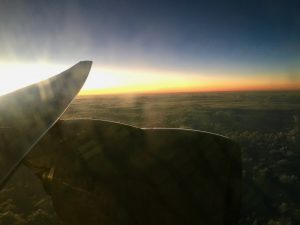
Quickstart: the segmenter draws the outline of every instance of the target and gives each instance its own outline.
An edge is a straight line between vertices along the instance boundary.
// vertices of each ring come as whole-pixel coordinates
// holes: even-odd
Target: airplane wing
[[[37,142],[60,117],[80,90],[86,79],[90,70],[92,62],[88,61],[82,61],[60,74],[49,79],[32,85],[0,97],[0,187],[4,184],[7,179],[17,167],[21,161]]]
[[[240,148],[230,139],[214,134],[192,130],[174,129],[142,129],[122,124],[97,120],[59,120],[39,142],[25,159],[26,165],[33,169],[43,183],[45,188],[52,198],[54,207],[57,213],[66,224],[75,225],[117,224],[154,225],[160,224],[169,225],[233,225],[238,223],[241,195],[241,167]]]

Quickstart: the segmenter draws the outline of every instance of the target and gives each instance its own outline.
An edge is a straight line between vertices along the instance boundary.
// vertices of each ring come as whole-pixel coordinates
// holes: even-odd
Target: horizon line
[[[229,90],[231,89],[225,90],[177,90],[171,91],[173,90],[151,91],[135,91],[129,92],[131,91],[119,92],[107,92],[99,90],[81,90],[78,95],[79,96],[96,96],[103,95],[107,96],[112,95],[146,95],[167,94],[188,94],[209,93],[228,93],[249,92],[300,92],[300,87],[298,88],[285,88],[265,89],[239,89]]]

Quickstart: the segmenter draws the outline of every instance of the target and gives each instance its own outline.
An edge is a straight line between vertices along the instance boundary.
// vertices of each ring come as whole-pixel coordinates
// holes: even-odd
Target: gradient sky
[[[300,89],[300,0],[287,0],[283,1],[269,0],[190,1],[97,0],[42,0],[0,0],[0,71],[3,80],[8,64],[18,69],[9,75],[10,79],[29,79],[30,71],[24,70],[22,66],[35,65],[39,64],[40,71],[52,72],[62,68],[62,65],[70,66],[80,60],[88,59],[94,61],[92,73],[85,87],[86,91],[93,94],[96,89],[100,93],[135,92],[240,90],[257,89]]]

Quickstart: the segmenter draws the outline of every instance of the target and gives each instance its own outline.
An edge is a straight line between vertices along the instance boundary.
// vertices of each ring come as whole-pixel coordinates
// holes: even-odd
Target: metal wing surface
[[[54,123],[58,120],[82,87],[90,71],[92,63],[91,61],[82,61],[67,70],[53,77],[0,97],[0,185],[3,185],[7,179],[17,167],[25,156]]]
[[[214,134],[199,131],[176,129],[142,129],[122,124],[107,121],[83,120],[61,120],[56,123],[25,158],[24,163],[36,173],[43,183],[46,191],[51,195],[54,208],[65,224],[70,225],[96,225],[100,224],[114,225],[118,224],[137,225],[231,225],[238,224],[241,195],[241,164],[240,149],[238,145],[228,138]]]

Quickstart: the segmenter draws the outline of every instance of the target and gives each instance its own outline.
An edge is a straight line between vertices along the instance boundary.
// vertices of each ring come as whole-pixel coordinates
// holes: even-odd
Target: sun
[[[66,65],[68,64],[40,63],[31,63],[9,62],[0,62],[0,96],[8,93],[18,89],[43,80],[47,79],[64,71],[73,65],[73,64]],[[115,72],[110,70],[106,70],[98,67],[94,68],[92,67],[88,78],[82,89],[81,94],[90,93],[91,90],[101,90],[114,89],[128,84],[128,79],[119,72]]]
[[[54,75],[58,74],[64,70],[68,67],[64,65],[58,65],[47,63],[10,63],[0,62],[0,96],[13,91],[20,88],[27,86],[34,83],[48,78]]]

